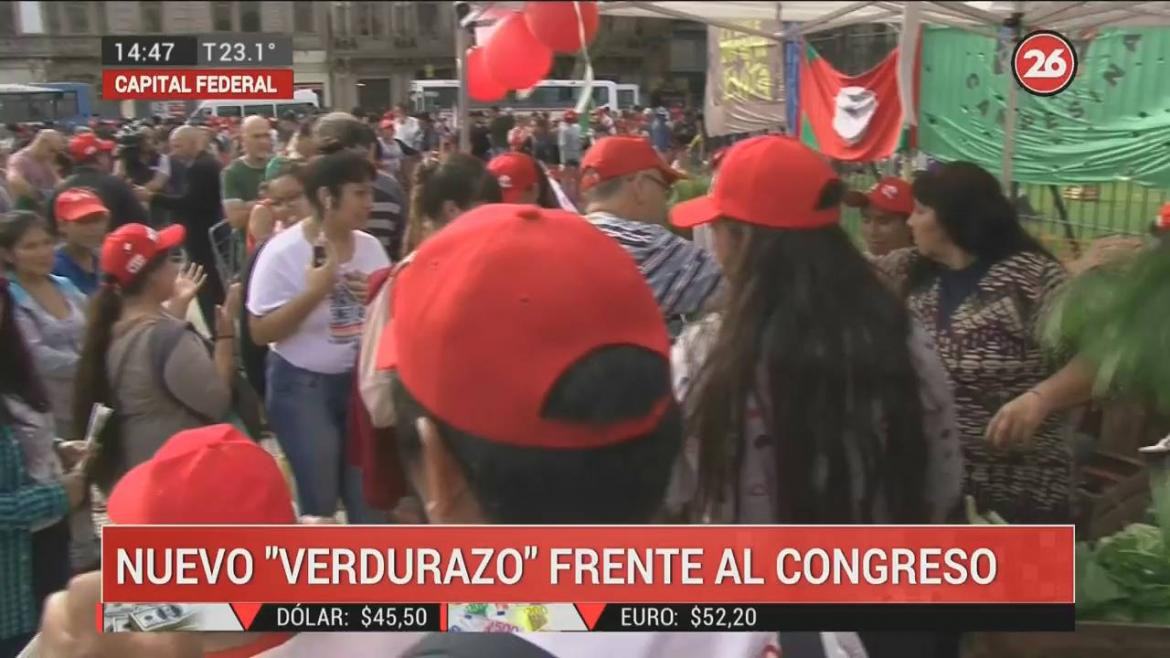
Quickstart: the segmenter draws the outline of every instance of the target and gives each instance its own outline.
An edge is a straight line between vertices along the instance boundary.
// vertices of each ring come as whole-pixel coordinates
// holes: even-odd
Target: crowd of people
[[[243,118],[226,144],[216,126],[139,127],[110,141],[97,130],[40,131],[7,162],[5,191],[12,207],[0,220],[0,501],[0,655],[14,655],[40,629],[43,655],[281,655],[282,650],[357,656],[345,636],[102,635],[95,632],[100,530],[107,523],[282,523],[301,516],[357,523],[932,523],[959,521],[962,495],[1018,524],[1074,521],[1072,455],[1056,430],[1062,412],[1090,398],[1091,372],[1075,355],[1048,355],[1033,331],[1048,300],[1066,276],[1060,262],[1028,235],[993,175],[971,163],[949,163],[909,181],[884,178],[870,191],[847,190],[824,157],[789,137],[769,135],[743,140],[720,155],[708,194],[670,207],[686,137],[673,129],[689,120],[654,111],[617,118],[598,112],[583,132],[579,117],[517,117],[495,109],[472,125],[472,153],[461,153],[438,125],[399,112],[367,118],[339,112],[296,119]],[[925,630],[912,634],[827,634],[851,656],[954,656],[957,637]],[[774,634],[715,635],[695,640],[706,655],[762,656],[775,649]],[[858,249],[840,225],[843,204],[863,208],[865,250]],[[529,640],[551,654],[599,637],[552,634]],[[99,403],[115,411],[93,444],[85,441],[91,410]],[[287,478],[257,442],[270,432],[288,464]],[[617,655],[674,655],[667,637],[650,654],[616,648]]]

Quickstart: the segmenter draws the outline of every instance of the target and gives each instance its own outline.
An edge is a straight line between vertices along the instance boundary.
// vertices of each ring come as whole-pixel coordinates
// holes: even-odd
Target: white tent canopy
[[[748,20],[776,20],[799,23],[797,34],[808,34],[860,23],[900,23],[907,5],[916,4],[924,22],[976,29],[1002,25],[1019,11],[1024,29],[1051,29],[1061,31],[1120,26],[1170,26],[1170,1],[1107,2],[1103,1],[1031,1],[1027,2],[981,1],[912,2],[879,0],[841,1],[768,1],[722,0],[709,2],[643,1],[620,1],[600,2],[599,7],[603,15],[686,19],[732,29],[744,29],[729,23]],[[524,2],[474,2],[478,10],[493,6],[522,9]],[[792,35],[776,34],[771,36],[781,38]]]
[[[936,2],[883,0],[835,1],[772,1],[720,0],[703,2],[649,1],[622,1],[600,1],[599,8],[602,15],[668,18],[690,20],[711,26],[779,40],[794,38],[855,24],[874,23],[901,24],[905,34],[913,34],[922,23],[956,27],[993,36],[1002,36],[1001,28],[1011,27],[1017,35],[1041,28],[1060,31],[1072,37],[1087,30],[1114,27],[1143,27],[1170,26],[1170,1],[940,1]],[[1006,185],[1012,178],[1013,149],[1018,86],[1010,83],[1007,90],[1008,121],[1005,125],[1005,145],[1001,175]],[[499,6],[521,11],[525,2],[480,2],[472,2],[474,9],[463,21],[470,24],[487,9]],[[747,23],[759,20],[795,24],[783,32],[769,33]],[[458,53],[462,56],[465,46],[461,40]],[[466,98],[461,98],[460,106],[466,108]]]

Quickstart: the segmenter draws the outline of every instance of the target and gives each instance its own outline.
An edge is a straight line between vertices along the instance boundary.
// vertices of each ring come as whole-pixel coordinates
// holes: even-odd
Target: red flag
[[[800,72],[801,141],[836,160],[859,162],[877,161],[891,156],[897,150],[903,127],[903,109],[899,98],[897,77],[898,53],[897,48],[874,68],[858,76],[847,76],[835,70],[811,48],[807,48]]]

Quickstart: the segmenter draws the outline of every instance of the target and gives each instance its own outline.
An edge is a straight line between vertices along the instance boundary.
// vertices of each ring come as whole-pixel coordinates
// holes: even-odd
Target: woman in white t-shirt
[[[299,224],[272,237],[261,252],[256,263],[247,300],[252,338],[259,345],[269,344],[266,399],[269,420],[295,476],[300,512],[307,515],[330,517],[335,514],[338,497],[342,498],[350,523],[380,521],[362,502],[360,475],[345,459],[346,417],[364,318],[368,274],[391,264],[377,239],[360,230],[367,222],[372,206],[373,168],[363,154],[345,151],[317,157],[304,171],[304,189],[313,213]]]

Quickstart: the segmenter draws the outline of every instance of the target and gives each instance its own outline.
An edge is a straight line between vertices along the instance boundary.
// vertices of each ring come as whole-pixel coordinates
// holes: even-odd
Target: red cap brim
[[[100,201],[96,200],[83,203],[73,207],[67,212],[59,215],[60,219],[68,222],[77,221],[95,215],[110,215],[109,211]]]
[[[185,226],[178,224],[174,224],[163,229],[158,232],[158,239],[156,243],[160,250],[168,250],[177,247],[183,243],[185,239]]]
[[[677,204],[672,208],[670,216],[671,224],[679,228],[690,228],[712,222],[720,217],[721,213],[715,205],[714,199],[708,194],[694,199]]]

